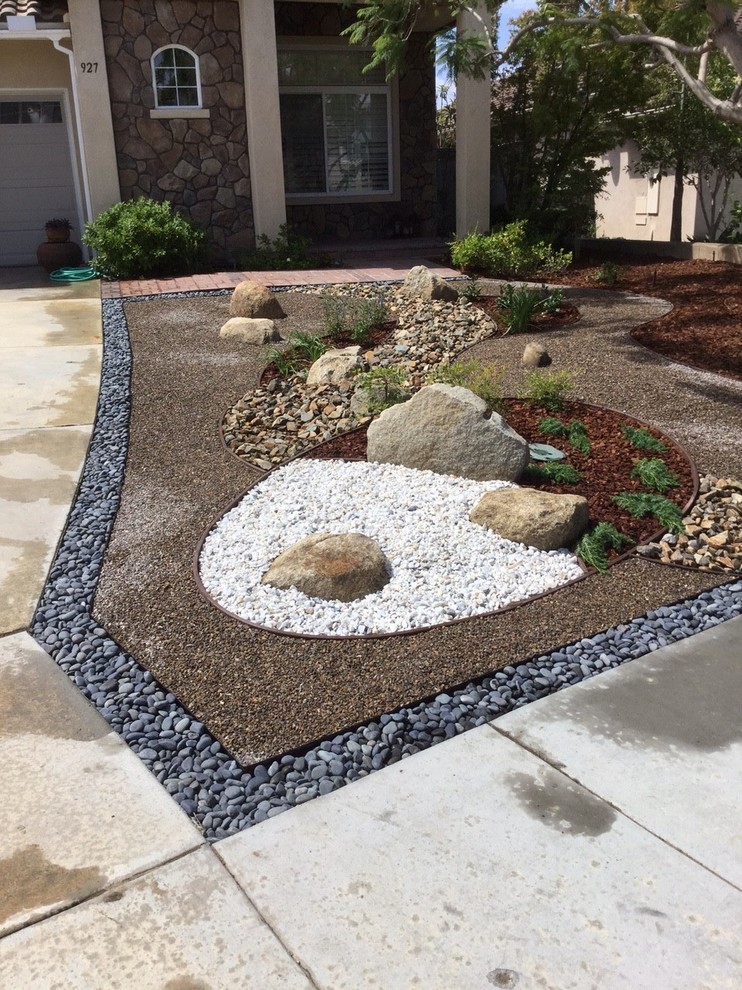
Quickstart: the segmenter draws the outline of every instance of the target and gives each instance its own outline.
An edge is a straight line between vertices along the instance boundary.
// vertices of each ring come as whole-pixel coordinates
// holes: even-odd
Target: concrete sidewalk
[[[93,417],[95,382],[100,356],[100,310],[95,282],[68,288],[0,288],[1,393],[0,534],[4,587],[0,650],[0,749],[6,784],[0,817],[0,982],[1,990],[129,990],[209,990],[256,988],[486,990],[490,988],[736,988],[742,985],[742,860],[740,853],[742,617],[540,701],[211,847],[137,759],[25,630],[74,491]]]

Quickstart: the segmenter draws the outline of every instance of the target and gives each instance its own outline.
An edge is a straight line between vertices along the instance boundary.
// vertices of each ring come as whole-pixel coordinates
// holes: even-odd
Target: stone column
[[[78,117],[78,138],[81,144],[82,164],[87,176],[87,207],[91,215],[86,219],[93,219],[101,212],[120,200],[120,192],[104,46],[99,3],[88,0],[69,0],[68,6],[73,49],[70,65],[73,89]]]
[[[253,212],[256,236],[263,234],[274,238],[280,225],[286,222],[286,207],[282,152],[274,7],[273,0],[239,0],[245,88],[245,98]]]
[[[456,234],[461,237],[476,229],[486,233],[490,224],[490,110],[491,86],[489,77],[478,81],[459,74],[456,81]],[[470,11],[464,11],[457,17],[457,32],[471,34],[481,30],[479,23]],[[479,10],[486,17],[486,11],[483,7]]]

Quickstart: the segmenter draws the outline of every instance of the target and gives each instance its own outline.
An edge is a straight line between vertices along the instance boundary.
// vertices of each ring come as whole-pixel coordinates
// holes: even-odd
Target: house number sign
[[[80,66],[83,73],[97,73],[98,69],[98,62],[93,62],[90,61],[86,62],[81,62]]]

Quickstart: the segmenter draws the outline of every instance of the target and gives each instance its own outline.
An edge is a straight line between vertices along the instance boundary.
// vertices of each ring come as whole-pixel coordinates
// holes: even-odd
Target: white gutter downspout
[[[93,213],[86,153],[81,126],[81,118],[77,79],[73,64],[74,52],[71,48],[64,47],[61,42],[65,40],[71,40],[71,35],[53,36],[52,41],[54,48],[68,57],[75,119],[75,129],[81,168],[85,211],[85,220],[90,222],[93,218]]]

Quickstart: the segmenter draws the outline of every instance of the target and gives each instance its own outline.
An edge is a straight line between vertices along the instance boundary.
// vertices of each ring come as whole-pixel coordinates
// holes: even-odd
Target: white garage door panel
[[[0,266],[36,263],[36,248],[44,238],[44,222],[53,217],[67,217],[77,228],[77,208],[67,127],[62,123],[14,124],[0,124]],[[79,241],[79,231],[75,230],[75,239]]]

